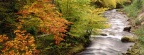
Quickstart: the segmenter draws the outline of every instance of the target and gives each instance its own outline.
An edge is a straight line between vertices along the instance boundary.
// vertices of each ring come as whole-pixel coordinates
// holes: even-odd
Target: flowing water
[[[91,38],[90,39],[92,42],[90,46],[86,48],[87,49],[78,54],[79,55],[122,55],[122,53],[126,53],[127,51],[130,47],[130,46],[134,45],[134,43],[130,43],[129,41],[129,43],[125,43],[121,42],[121,38],[125,36],[129,36],[133,37],[134,35],[128,32],[122,30],[126,27],[129,26],[128,18],[127,16],[116,11],[116,9],[114,9],[112,10],[107,11],[104,13],[104,17],[108,19],[108,23],[111,24],[110,28],[104,29],[103,28],[102,33],[106,34],[105,36],[99,35],[91,35]]]

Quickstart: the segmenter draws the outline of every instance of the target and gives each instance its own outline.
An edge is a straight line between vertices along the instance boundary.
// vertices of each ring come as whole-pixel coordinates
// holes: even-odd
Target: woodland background
[[[136,20],[139,18],[135,18],[133,17],[137,17],[138,13],[140,13],[144,7],[144,1],[140,0],[0,0],[0,49],[0,55],[72,55],[78,52],[79,52],[86,47],[90,43],[89,36],[92,34],[99,34],[99,29],[108,28],[110,25],[106,23],[107,19],[103,17],[103,12],[107,10],[114,9],[114,8],[121,9],[120,11],[122,11],[130,17],[133,25],[136,26],[142,22],[142,20]],[[140,25],[137,31],[133,31],[139,34],[136,35],[141,36],[139,41],[136,42],[140,43],[144,43],[143,40],[143,31],[140,32],[141,28],[144,26]],[[139,32],[142,34],[140,35]],[[139,46],[143,44],[138,45]]]

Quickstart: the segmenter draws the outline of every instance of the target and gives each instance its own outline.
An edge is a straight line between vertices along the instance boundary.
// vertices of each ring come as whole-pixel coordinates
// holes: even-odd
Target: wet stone
[[[101,34],[99,35],[106,36],[107,36],[107,34]]]
[[[126,27],[122,30],[125,31],[130,32],[131,31],[131,27]]]

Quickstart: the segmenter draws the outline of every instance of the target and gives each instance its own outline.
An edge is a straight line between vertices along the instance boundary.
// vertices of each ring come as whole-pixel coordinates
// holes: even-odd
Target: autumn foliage
[[[15,30],[14,32],[16,36],[15,37],[13,40],[9,40],[7,36],[5,35],[0,35],[0,43],[3,43],[3,47],[4,46],[2,50],[1,51],[2,53],[0,55],[33,55],[35,50],[35,46],[34,41],[35,41],[33,36],[29,35],[31,34],[26,34],[26,31],[25,31],[18,29],[19,30]]]
[[[122,5],[126,2],[129,2],[131,0],[92,0],[92,2],[96,2],[94,3],[98,5],[98,6],[111,8],[117,8],[115,7],[119,4]]]
[[[70,23],[66,20],[61,17],[62,13],[61,15],[58,11],[55,10],[56,7],[52,4],[51,5],[51,1],[47,0],[43,0],[41,1],[37,1],[35,2],[30,5],[25,5],[23,10],[20,11],[16,14],[22,14],[22,17],[20,17],[23,21],[27,21],[28,20],[23,20],[25,18],[34,19],[32,18],[33,17],[29,18],[28,15],[32,15],[33,14],[36,18],[37,19],[40,21],[39,24],[36,24],[40,26],[38,28],[40,32],[47,34],[52,34],[54,35],[54,39],[56,44],[60,43],[63,39],[64,41],[63,37],[64,38],[66,32],[67,32],[66,28],[67,30],[67,27]]]
[[[5,21],[1,21],[0,19],[0,24],[2,23],[1,27],[0,32],[0,34],[4,34],[2,35],[0,35],[0,51],[1,49],[0,55],[72,55],[69,53],[73,53],[77,52],[74,48],[78,46],[82,46],[89,41],[89,35],[96,33],[98,33],[98,29],[106,28],[108,25],[104,22],[106,22],[106,19],[102,15],[105,10],[107,10],[107,8],[102,8],[95,7],[91,5],[92,1],[93,0],[11,0],[13,1],[5,0],[10,2],[9,3],[8,5],[11,7],[7,10],[13,10],[13,15],[10,15],[8,14],[12,12],[6,11],[3,12],[10,16],[8,18],[10,19],[5,19],[5,15],[1,14],[0,13],[0,17],[2,16],[4,20]],[[105,7],[113,6],[114,7],[116,6],[115,1],[117,0],[111,0],[106,4],[104,4],[108,1],[104,0],[94,0],[94,2],[102,2],[102,3],[104,6]],[[0,0],[0,4],[3,3],[4,4],[0,5],[0,11],[6,10],[8,8],[3,9],[3,6],[8,4],[3,0],[2,1],[2,2]],[[12,27],[10,28],[4,28],[8,26]],[[71,51],[69,50],[74,49]],[[13,18],[10,17],[13,16]],[[4,25],[6,26],[2,26],[2,25]],[[9,30],[9,31],[6,30],[10,29]],[[2,6],[2,10],[1,8]],[[10,25],[9,23],[10,21]],[[2,28],[2,32],[1,30]]]

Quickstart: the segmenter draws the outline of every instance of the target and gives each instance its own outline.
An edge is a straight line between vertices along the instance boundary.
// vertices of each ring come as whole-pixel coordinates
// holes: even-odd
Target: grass
[[[136,3],[134,3],[128,6],[124,6],[124,10],[127,14],[128,16],[132,17],[136,17],[136,16],[138,13],[138,9]],[[134,2],[136,2],[135,0]]]
[[[134,34],[138,36],[139,39],[135,42],[135,44],[132,48],[132,49],[127,52],[131,54],[129,55],[143,55],[144,53],[144,25],[141,25],[142,20],[144,20],[142,16],[142,19],[141,19],[138,17],[141,12],[143,12],[144,6],[144,0],[133,0],[133,3],[131,5],[127,6],[124,7],[124,10],[127,15],[131,18],[131,21],[132,25],[137,26],[139,27],[137,28],[132,28],[135,30],[134,33]]]
[[[144,43],[144,25],[143,25],[139,27],[135,32],[136,35],[139,36],[139,40]]]

